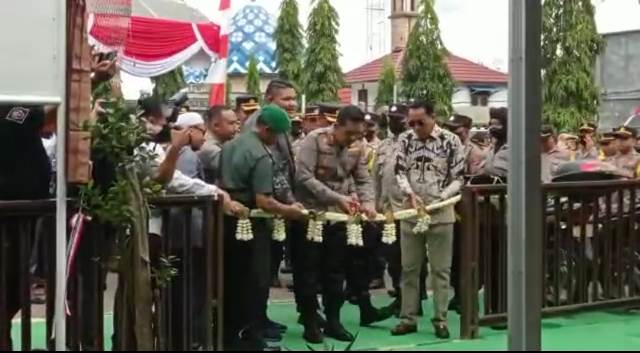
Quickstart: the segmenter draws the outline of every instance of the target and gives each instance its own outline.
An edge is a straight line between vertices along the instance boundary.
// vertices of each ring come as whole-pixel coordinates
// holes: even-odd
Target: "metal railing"
[[[222,209],[212,197],[178,196],[167,196],[150,200],[151,210],[150,224],[163,224],[149,237],[151,261],[154,267],[163,261],[173,267],[174,276],[164,286],[154,277],[153,285],[154,299],[153,305],[155,346],[157,350],[170,350],[221,349],[223,333],[223,264]],[[35,341],[46,343],[44,348],[54,350],[53,331],[55,287],[55,201],[50,200],[0,202],[0,351],[15,349],[32,350]],[[105,350],[105,294],[107,273],[116,267],[117,258],[112,250],[117,247],[114,228],[91,221],[86,226],[84,235],[80,243],[74,267],[67,288],[68,311],[67,322],[67,345],[70,350]],[[31,289],[34,270],[47,283],[44,307],[32,306]],[[129,333],[119,330],[117,320],[114,319],[113,349],[123,348],[132,341]],[[47,325],[43,337],[33,337],[34,326],[42,318]],[[12,320],[20,334],[20,346],[12,344],[10,335]]]
[[[638,237],[640,214],[640,183],[632,181],[578,182],[548,184],[543,186],[542,200],[545,208],[540,217],[543,227],[543,273],[541,293],[543,297],[543,316],[553,316],[588,310],[607,309],[640,305],[640,257]],[[460,256],[461,336],[466,339],[477,337],[480,326],[504,324],[507,320],[507,218],[506,185],[477,185],[465,187],[463,191],[463,225]]]

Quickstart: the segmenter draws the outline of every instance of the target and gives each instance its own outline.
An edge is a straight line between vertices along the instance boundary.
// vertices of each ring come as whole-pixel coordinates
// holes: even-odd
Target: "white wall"
[[[352,104],[357,105],[359,104],[358,99],[358,91],[363,87],[368,90],[368,106],[370,111],[374,110],[375,102],[378,90],[378,85],[377,81],[372,83],[360,83],[351,85],[352,94],[351,95]],[[452,107],[459,107],[470,106],[472,101],[471,96],[471,92],[469,88],[465,86],[459,86],[454,94],[452,98]],[[505,87],[496,92],[489,97],[488,107],[506,107],[508,102],[508,89]]]
[[[358,91],[362,89],[363,87],[368,90],[368,100],[367,104],[369,111],[374,111],[375,102],[378,92],[378,82],[371,82],[369,83],[364,83],[354,84],[351,86],[352,92],[351,96],[352,104],[357,105],[361,102],[358,101]]]
[[[454,108],[460,106],[470,106],[471,104],[471,92],[469,88],[463,86],[461,87],[457,87],[457,91],[453,94],[452,101],[452,105]]]
[[[508,104],[508,88],[504,88],[499,91],[496,92],[489,97],[489,107],[506,107]]]

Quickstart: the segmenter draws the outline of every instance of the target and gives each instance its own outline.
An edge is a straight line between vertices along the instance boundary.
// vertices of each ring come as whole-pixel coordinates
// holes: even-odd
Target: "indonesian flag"
[[[210,69],[207,82],[212,84],[209,101],[210,105],[225,104],[225,85],[227,77],[227,62],[229,42],[229,22],[231,14],[231,0],[215,0],[219,1],[219,5],[217,15],[213,22],[220,26],[220,47],[219,56],[215,63],[213,63]]]

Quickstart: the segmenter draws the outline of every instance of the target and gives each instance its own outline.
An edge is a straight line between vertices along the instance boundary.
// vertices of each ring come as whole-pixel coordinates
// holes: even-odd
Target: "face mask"
[[[502,127],[490,127],[489,130],[490,135],[495,138],[499,140],[503,140],[506,139],[506,130]]]

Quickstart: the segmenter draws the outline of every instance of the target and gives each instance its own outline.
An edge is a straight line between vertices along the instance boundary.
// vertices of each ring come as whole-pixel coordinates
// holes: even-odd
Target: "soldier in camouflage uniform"
[[[631,179],[639,178],[640,172],[640,155],[635,150],[635,146],[637,138],[637,131],[633,128],[623,126],[616,129],[615,131],[619,144],[619,153],[615,158],[615,164],[624,177]]]
[[[328,210],[354,214],[359,212],[369,217],[375,217],[372,181],[367,169],[366,160],[366,150],[361,139],[364,132],[364,115],[358,107],[350,106],[340,110],[335,126],[316,130],[307,136],[303,142],[296,160],[297,172],[296,178],[298,199],[309,209],[323,211]],[[317,286],[323,278],[323,300],[327,322],[324,332],[326,336],[342,341],[353,341],[353,336],[340,323],[340,311],[344,301],[345,266],[347,259],[346,225],[342,223],[325,225],[322,244],[317,244],[307,240],[303,235],[294,236],[295,250],[304,254],[304,259],[297,258],[294,263],[301,275],[297,277],[296,290],[305,330],[303,338],[311,343],[319,343],[324,340],[317,319]],[[372,305],[369,297],[364,295],[360,298],[361,324],[367,325],[384,319]],[[352,284],[359,293],[368,293],[368,283],[362,280],[364,276],[357,276],[358,282]],[[353,184],[356,194],[349,194]]]

